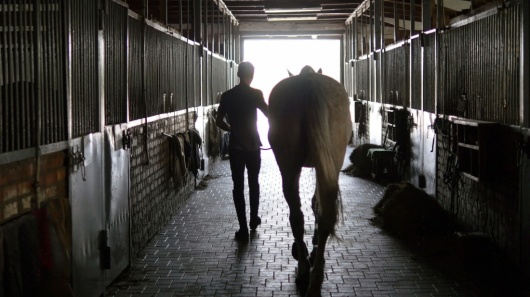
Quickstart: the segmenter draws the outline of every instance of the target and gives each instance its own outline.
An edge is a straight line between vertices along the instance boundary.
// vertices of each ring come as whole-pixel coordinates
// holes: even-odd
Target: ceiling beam
[[[344,22],[327,22],[323,21],[301,22],[285,21],[287,22],[247,21],[241,21],[240,24],[239,30],[242,35],[252,35],[268,33],[269,34],[283,34],[287,33],[300,34],[299,32],[314,32],[314,34],[324,33],[333,34],[341,34],[345,32],[345,26]]]
[[[310,0],[305,1],[301,0],[285,1],[258,1],[249,0],[247,1],[225,1],[225,3],[228,7],[237,6],[251,6],[255,5],[264,6],[268,8],[297,8],[314,7],[318,7],[327,5],[336,4],[344,5],[348,4],[354,7],[358,6],[363,0],[349,0],[345,1],[335,0],[328,0],[330,1],[322,0],[318,1]]]

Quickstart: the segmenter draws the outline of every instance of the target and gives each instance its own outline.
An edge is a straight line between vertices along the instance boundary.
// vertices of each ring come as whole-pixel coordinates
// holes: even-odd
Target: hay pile
[[[363,178],[370,178],[372,170],[372,162],[368,155],[368,150],[375,148],[383,148],[383,146],[368,143],[357,146],[352,152],[349,157],[351,164],[341,171],[344,173],[351,176]]]
[[[373,223],[395,236],[407,240],[420,241],[427,238],[434,237],[445,237],[453,234],[456,230],[456,225],[452,220],[449,214],[437,201],[422,190],[407,182],[401,182],[388,185],[382,198],[373,208],[374,212],[377,216],[372,219]]]
[[[424,260],[432,264],[439,269],[457,278],[466,278],[466,272],[474,275],[478,284],[486,286],[482,296],[503,296],[506,291],[530,293],[527,287],[521,282],[518,269],[499,248],[491,237],[481,232],[464,231],[462,226],[456,223],[449,214],[437,201],[422,190],[407,182],[400,182],[388,185],[382,198],[373,208],[376,216],[371,219],[372,223],[407,244]],[[494,288],[488,285],[492,282],[499,284]]]

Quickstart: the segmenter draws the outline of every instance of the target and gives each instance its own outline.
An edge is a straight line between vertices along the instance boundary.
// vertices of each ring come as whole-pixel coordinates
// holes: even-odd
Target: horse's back
[[[343,86],[332,78],[321,74],[310,73],[287,78],[278,83],[272,90],[269,100],[269,121],[270,125],[269,140],[276,156],[281,153],[290,155],[296,159],[303,159],[303,165],[312,167],[312,160],[320,148],[315,140],[316,137],[323,137],[325,143],[338,149],[335,163],[342,163],[351,128],[351,120],[349,110],[349,99]],[[324,130],[311,128],[317,121],[323,121]]]
[[[307,112],[307,108],[309,108],[309,103],[308,98],[312,97],[326,103],[330,113],[335,113],[344,114],[349,113],[349,100],[346,92],[343,86],[334,79],[325,75],[314,73],[309,73],[287,78],[279,82],[272,90],[269,100],[269,109],[274,121],[278,121],[287,120],[290,116],[302,115]]]

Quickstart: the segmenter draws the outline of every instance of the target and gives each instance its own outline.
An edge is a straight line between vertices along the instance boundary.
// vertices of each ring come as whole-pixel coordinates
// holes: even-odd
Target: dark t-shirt
[[[260,149],[261,143],[257,128],[257,109],[261,109],[266,108],[266,104],[263,95],[262,91],[250,87],[244,84],[240,84],[227,91],[221,96],[220,103],[218,110],[220,114],[226,113],[228,117],[228,122],[231,127],[229,142],[229,147],[233,149],[249,151]]]

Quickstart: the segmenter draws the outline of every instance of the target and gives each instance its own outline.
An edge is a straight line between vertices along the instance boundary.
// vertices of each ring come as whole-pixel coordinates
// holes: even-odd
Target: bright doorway
[[[243,60],[251,62],[255,67],[255,73],[252,87],[262,90],[266,101],[267,101],[272,88],[280,81],[288,76],[288,70],[295,75],[299,73],[302,67],[308,65],[314,68],[316,72],[320,67],[324,74],[333,78],[340,82],[341,72],[340,39],[248,39],[244,41],[243,52]],[[268,122],[264,115],[260,113],[258,115],[258,128],[264,149],[270,147],[267,139],[268,129]]]

